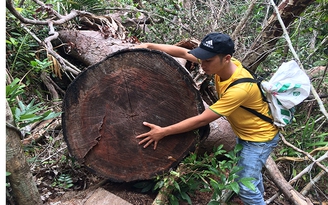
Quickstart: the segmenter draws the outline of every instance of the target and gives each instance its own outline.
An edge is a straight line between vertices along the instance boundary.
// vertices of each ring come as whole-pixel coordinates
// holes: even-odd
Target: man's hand
[[[157,147],[158,141],[165,137],[166,136],[164,132],[164,128],[161,127],[154,124],[149,123],[145,122],[143,122],[143,125],[147,126],[151,129],[149,132],[141,134],[135,137],[139,139],[141,138],[145,138],[138,143],[139,145],[145,143],[146,143],[143,147],[145,148],[149,146],[150,144],[154,142],[154,151]]]
[[[142,44],[133,45],[135,46],[131,47],[132,49],[137,48],[148,48],[148,43],[140,43]]]

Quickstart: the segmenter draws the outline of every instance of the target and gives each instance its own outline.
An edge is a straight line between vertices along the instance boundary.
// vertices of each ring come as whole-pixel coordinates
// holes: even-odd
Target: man
[[[265,204],[263,197],[264,191],[262,176],[261,171],[268,157],[279,141],[278,130],[274,125],[263,120],[246,110],[240,107],[241,105],[253,109],[262,114],[270,117],[268,104],[262,100],[261,93],[256,83],[240,83],[233,86],[226,90],[229,85],[238,79],[247,77],[252,79],[252,75],[247,70],[243,68],[240,62],[232,57],[234,51],[234,43],[228,35],[220,33],[211,33],[205,36],[198,48],[191,50],[176,46],[171,45],[147,43],[142,44],[136,47],[159,50],[167,53],[175,57],[183,58],[193,62],[200,63],[203,70],[210,75],[214,74],[215,83],[219,98],[219,100],[208,108],[201,114],[184,120],[175,124],[166,127],[162,127],[146,122],[142,123],[150,128],[149,132],[141,134],[135,137],[142,139],[138,144],[144,144],[144,149],[154,142],[154,150],[159,145],[159,141],[164,137],[193,130],[206,125],[224,115],[230,123],[234,132],[237,136],[237,143],[243,146],[237,166],[243,167],[243,170],[238,173],[239,178],[250,177],[254,177],[253,183],[256,188],[255,191],[249,189],[239,182],[240,190],[239,196],[245,204],[256,205]]]

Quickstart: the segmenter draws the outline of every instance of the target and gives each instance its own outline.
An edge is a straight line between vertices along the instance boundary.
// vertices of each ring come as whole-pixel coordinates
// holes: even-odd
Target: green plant
[[[153,185],[153,190],[159,190],[163,188],[172,192],[163,194],[167,194],[169,202],[174,205],[179,203],[180,200],[185,201],[189,204],[192,203],[189,195],[193,193],[197,190],[213,193],[210,204],[214,204],[221,203],[222,196],[226,190],[230,190],[236,193],[240,192],[238,182],[242,183],[246,186],[253,190],[255,189],[254,185],[250,182],[254,178],[243,178],[238,181],[236,181],[238,170],[239,172],[242,168],[235,166],[239,158],[236,154],[242,147],[238,144],[233,151],[227,152],[222,149],[223,145],[219,145],[209,156],[206,152],[203,156],[199,156],[195,153],[192,153],[182,161],[177,170],[172,170],[168,173],[162,176],[156,176],[155,185],[151,184],[154,182],[142,182],[135,185],[136,187],[141,188],[145,191],[149,191],[151,186]]]
[[[22,128],[28,125],[38,121],[51,119],[56,117],[60,115],[62,113],[56,113],[49,110],[41,114],[38,114],[39,111],[46,109],[46,107],[41,105],[43,105],[43,103],[39,103],[34,105],[34,99],[32,99],[32,100],[28,105],[24,105],[23,101],[18,101],[18,107],[13,108],[12,111],[16,125],[20,128]]]
[[[59,179],[55,179],[55,180],[52,184],[53,187],[56,187],[57,186],[61,188],[68,189],[74,185],[73,182],[73,181],[70,175],[66,174],[62,174],[57,178]]]
[[[6,177],[10,176],[11,174],[11,173],[6,171]],[[6,182],[6,187],[10,187],[10,183]]]
[[[8,102],[12,112],[16,126],[19,128],[23,128],[32,123],[44,120],[46,120],[54,118],[60,115],[61,113],[59,112],[57,113],[50,110],[41,113],[39,112],[47,109],[47,108],[43,103],[39,103],[35,104],[34,105],[35,99],[32,99],[28,105],[25,105],[21,100],[17,99],[18,96],[24,93],[25,84],[20,84],[20,80],[16,78],[13,82],[6,86],[6,99]]]
[[[45,59],[42,61],[41,61],[37,59],[30,61],[30,66],[31,64],[32,68],[35,72],[39,72],[44,70],[52,65],[52,62],[48,60],[50,59],[47,58]]]
[[[6,86],[6,99],[8,102],[10,107],[14,106],[14,102],[15,103],[17,99],[16,98],[20,95],[24,93],[24,91],[25,85],[20,82],[20,79],[16,78],[13,81],[13,82]]]

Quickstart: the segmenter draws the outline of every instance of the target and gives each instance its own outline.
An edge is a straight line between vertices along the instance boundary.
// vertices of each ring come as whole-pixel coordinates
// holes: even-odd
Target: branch
[[[327,173],[323,170],[322,170],[318,173],[320,174],[318,174],[312,179],[311,180],[301,191],[302,196],[303,195],[307,195],[307,194],[309,191],[313,186],[317,182],[321,179],[321,177],[325,175]]]
[[[62,57],[52,49],[52,44],[50,48],[49,48],[46,43],[44,43],[32,32],[23,24],[22,23],[22,27],[36,40],[39,44],[44,46],[44,47],[47,51],[50,54],[59,61],[60,64],[64,70],[64,71],[68,71],[74,74],[75,75],[77,75],[82,71],[80,70],[72,64]],[[51,38],[47,39],[50,40],[50,39]]]
[[[42,2],[35,0],[34,1],[40,5],[48,8],[52,11],[50,12],[53,13],[60,19],[56,20],[41,20],[29,19],[24,17],[18,12],[16,10],[13,5],[13,4],[12,0],[6,0],[6,6],[9,11],[18,19],[23,23],[27,24],[42,25],[48,25],[49,21],[52,21],[54,25],[59,25],[71,20],[76,17],[78,16],[90,14],[89,12],[74,10],[71,11],[68,15],[64,16],[62,16],[59,14],[54,10],[53,9],[46,6]]]
[[[249,6],[244,16],[239,23],[235,29],[236,30],[232,33],[231,37],[234,41],[236,37],[240,32],[243,26],[245,26],[245,24],[251,14],[251,13],[254,8],[255,4],[257,0],[252,0],[252,1]]]
[[[313,162],[302,171],[298,174],[292,179],[288,182],[288,183],[292,185],[294,183],[305,174],[306,174],[312,169],[313,165],[315,162]],[[278,192],[269,199],[267,200],[266,201],[267,204],[271,203],[272,201],[278,197],[281,193]],[[316,162],[318,162],[322,161],[328,158],[328,152],[325,153],[325,154],[316,160]]]
[[[279,12],[278,8],[274,2],[274,0],[270,0],[271,3],[274,8],[279,22],[283,30],[283,33],[290,49],[296,61],[299,65],[301,69],[305,72],[304,68],[297,54],[296,53],[294,48],[289,37],[288,33],[279,13]],[[312,84],[311,85],[311,91],[317,101],[320,108],[320,110],[326,117],[328,120],[328,114],[324,107],[323,103],[318,94],[314,88]]]
[[[299,149],[291,144],[287,142],[283,135],[280,132],[280,136],[283,142],[287,145],[291,147],[295,150],[306,155],[307,157],[313,161],[312,163],[296,176],[288,182],[289,184],[279,182],[278,181],[279,185],[275,182],[281,191],[285,194],[286,190],[282,189],[281,189],[283,185],[284,189],[286,187],[284,186],[291,187],[292,184],[296,182],[296,180],[300,178],[305,174],[311,171],[312,168],[314,164],[316,164],[324,170],[321,171],[327,172],[328,171],[328,167],[325,167],[319,163],[321,161],[327,158],[328,158],[328,153],[327,151],[324,155],[317,159],[314,159],[311,155],[304,151]],[[276,193],[276,194],[266,201],[267,204],[270,203],[276,198],[280,195],[280,193]],[[267,165],[266,163],[266,168],[268,169],[269,173],[273,172],[272,169],[273,164]],[[321,150],[326,150],[326,147],[322,148],[319,149]],[[274,181],[277,181],[277,179],[274,179]],[[278,176],[273,176],[276,177],[280,177]],[[311,181],[311,183],[313,182],[315,181]],[[313,153],[315,152],[310,152]],[[309,186],[311,185],[306,185]]]
[[[293,184],[294,183],[305,174],[309,172],[312,168],[314,164],[314,163],[322,161],[328,158],[328,152],[326,152],[326,153],[316,160],[309,165],[302,171],[289,181],[290,184]]]
[[[45,71],[42,71],[40,77],[42,81],[45,85],[49,91],[50,93],[51,99],[54,100],[54,101],[59,99],[59,96],[55,88],[51,83],[52,82],[49,82],[47,74]]]
[[[129,11],[137,13],[139,12],[145,14],[147,18],[152,18],[151,22],[152,21],[156,23],[158,22],[151,17],[154,16],[163,20],[165,20],[175,25],[179,26],[185,30],[185,31],[190,32],[191,32],[190,29],[180,23],[175,23],[175,21],[169,19],[163,16],[150,12],[147,11],[134,8],[120,8],[113,7],[109,8],[106,8],[106,10],[112,10],[125,11]],[[94,11],[99,11],[96,9],[94,9]]]
[[[285,180],[271,156],[270,155],[266,162],[265,166],[271,178],[277,186],[279,189],[289,201],[296,205],[312,205],[312,202],[307,198],[306,198],[299,193]],[[270,202],[266,201],[267,205]]]
[[[324,166],[317,161],[308,153],[298,148],[286,141],[285,137],[280,133],[280,136],[283,142],[288,146],[301,153],[305,155],[312,161],[316,163],[317,165],[328,173],[328,168]]]
[[[85,15],[89,14],[88,12],[78,11],[73,10],[70,14],[66,16],[62,16],[59,14],[54,10],[50,8],[53,14],[54,13],[57,17],[61,18],[60,19],[56,21],[50,20],[42,21],[38,20],[34,20],[28,19],[24,17],[19,13],[16,10],[13,5],[13,4],[12,0],[6,0],[6,6],[9,11],[18,19],[23,23],[29,24],[42,25],[48,25],[49,27],[49,35],[52,35],[48,37],[43,42],[32,32],[23,24],[22,25],[22,26],[39,44],[44,46],[48,53],[52,55],[55,59],[56,58],[64,70],[64,71],[68,71],[74,74],[74,75],[78,75],[81,71],[58,54],[54,51],[52,46],[51,41],[58,38],[58,34],[54,29],[53,25],[56,24],[62,24],[80,15]],[[47,7],[44,3],[37,0],[34,1],[43,7]]]

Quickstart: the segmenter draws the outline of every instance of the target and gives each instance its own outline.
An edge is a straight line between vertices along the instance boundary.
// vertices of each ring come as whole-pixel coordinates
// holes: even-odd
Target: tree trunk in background
[[[243,64],[251,70],[255,71],[259,64],[266,59],[266,58],[275,48],[277,42],[283,34],[283,31],[275,13],[269,18],[269,19],[267,24],[261,32],[254,41],[248,53],[244,56],[242,60]],[[282,20],[287,28],[306,8],[306,7],[310,5],[315,0],[293,0],[295,1],[287,0],[283,0],[278,6]]]
[[[7,122],[6,131],[6,171],[11,173],[9,177],[10,186],[11,186],[14,198],[18,205],[41,205],[42,203],[40,195],[37,188],[36,184],[30,171],[30,168],[26,161],[26,159],[21,146],[20,131],[14,127],[14,122],[12,114],[7,102],[6,107],[6,124]]]

